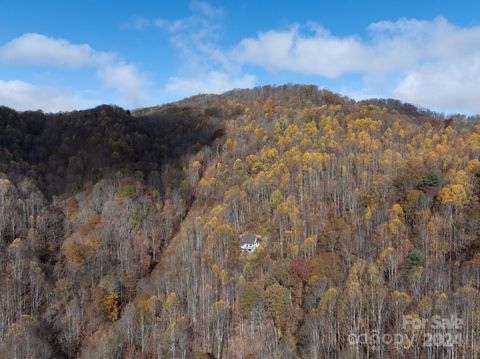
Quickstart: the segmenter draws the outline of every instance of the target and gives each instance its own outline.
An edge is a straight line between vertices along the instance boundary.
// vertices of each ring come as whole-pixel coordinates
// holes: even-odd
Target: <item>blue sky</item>
[[[301,1],[156,1],[86,0],[80,1],[0,0],[0,103],[20,110],[39,109],[54,111],[85,108],[104,103],[111,103],[133,108],[164,103],[199,93],[220,93],[233,88],[250,87],[267,84],[300,83],[314,84],[358,99],[372,97],[393,97],[435,110],[449,112],[480,113],[480,3],[476,1]]]

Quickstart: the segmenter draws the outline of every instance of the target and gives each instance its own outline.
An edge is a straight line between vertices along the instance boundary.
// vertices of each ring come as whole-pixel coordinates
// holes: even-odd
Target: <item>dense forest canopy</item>
[[[359,102],[312,86],[290,85],[231,91],[222,95],[201,95],[163,106],[129,111],[109,106],[67,113],[18,112],[0,107],[0,358],[476,358],[480,352],[480,125],[477,117],[446,116],[394,100],[373,99]],[[404,328],[404,318],[434,318],[458,318],[464,324],[452,332],[458,340],[451,345],[424,345],[429,328]],[[380,336],[400,334],[412,338],[410,346],[384,342],[352,342],[351,338],[374,332]],[[255,253],[240,253],[239,236],[246,232],[260,234],[263,240]]]

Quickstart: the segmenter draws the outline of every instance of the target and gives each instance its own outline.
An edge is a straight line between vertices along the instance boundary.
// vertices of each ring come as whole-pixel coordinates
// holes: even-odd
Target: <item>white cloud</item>
[[[87,108],[98,105],[98,101],[84,99],[77,95],[64,90],[47,87],[38,86],[22,81],[15,80],[11,81],[4,81],[0,80],[0,104],[6,106],[22,111],[27,110],[35,110],[40,109],[47,112],[53,112],[64,111]]]
[[[178,50],[181,60],[177,69],[180,75],[169,78],[163,91],[171,95],[181,96],[209,92],[216,93],[236,87],[251,87],[256,85],[256,77],[246,73],[247,66],[253,65],[259,68],[278,73],[284,71],[320,78],[338,79],[338,89],[359,99],[371,96],[394,97],[439,111],[480,112],[480,71],[478,66],[480,55],[480,26],[460,27],[448,22],[443,16],[430,20],[402,19],[396,21],[382,21],[370,24],[364,37],[356,35],[346,36],[337,36],[315,23],[308,23],[304,26],[293,25],[285,29],[272,29],[244,39],[229,47],[220,46],[223,11],[201,1],[195,0],[190,3],[191,15],[184,18],[172,20],[161,19],[140,21],[140,25],[156,26],[169,34],[172,45]],[[359,78],[357,85],[351,88],[345,84],[353,84],[349,74]]]
[[[416,103],[429,108],[442,109],[451,112],[461,112],[466,111],[472,113],[480,113],[480,53],[476,56],[472,56],[453,62],[444,62],[425,65],[415,70],[410,71],[397,85],[394,90],[394,96],[405,101]]]
[[[63,39],[53,39],[41,34],[31,33],[27,33],[10,41],[0,48],[0,59],[4,62],[17,64],[38,65],[51,65],[69,68],[76,68],[87,65],[91,62],[94,52],[90,46],[86,44],[74,45]]]
[[[137,17],[133,17],[127,21],[122,24],[122,28],[129,29],[142,30],[146,29],[152,25],[152,22],[148,19],[144,17],[143,17],[135,16]]]
[[[121,62],[115,62],[104,66],[100,66],[98,69],[98,75],[99,77],[107,87],[111,88],[117,91],[121,97],[122,102],[133,105],[145,103],[150,99],[145,89],[145,85],[149,82],[145,77],[145,76],[138,72],[137,68],[133,65]]]
[[[369,25],[366,36],[336,36],[320,26],[310,23],[305,26],[294,25],[282,30],[269,30],[244,39],[229,47],[221,46],[223,10],[202,1],[195,0],[190,3],[191,15],[175,20],[134,18],[128,26],[140,29],[157,27],[167,33],[174,48],[178,51],[180,60],[176,69],[178,75],[169,77],[162,90],[166,97],[173,98],[201,93],[219,93],[235,88],[256,86],[257,78],[246,71],[248,65],[276,72],[286,71],[321,78],[338,79],[338,89],[362,98],[372,93],[382,97],[394,97],[436,110],[445,111],[480,112],[480,26],[459,27],[440,17],[430,20],[401,19],[397,21],[382,21]],[[83,68],[91,69],[105,88],[113,90],[122,106],[140,106],[149,100],[148,92],[150,81],[135,65],[112,53],[95,50],[87,44],[74,44],[63,39],[51,38],[41,34],[24,34],[0,47],[0,64],[53,66],[72,70]],[[64,103],[66,107],[84,103],[81,96],[50,88],[46,88],[19,81],[2,81],[1,87],[3,103],[21,103],[28,93],[32,98],[32,108],[59,108],[53,103]],[[361,81],[355,89],[342,86],[342,76],[357,75]],[[46,107],[38,106],[37,98],[47,102]],[[41,91],[48,93],[48,98],[42,97]],[[72,96],[70,103],[65,97]]]
[[[220,24],[214,21],[209,17],[197,12],[192,15],[184,18],[172,20],[162,19],[157,19],[153,22],[157,28],[164,30],[168,33],[172,46],[177,49],[182,60],[180,66],[182,70],[187,70],[191,72],[205,72],[205,69],[217,66],[220,59],[218,55],[224,56],[223,50],[217,45],[221,32],[221,28]]]
[[[354,36],[336,37],[321,27],[316,27],[313,32],[305,32],[298,26],[293,26],[287,30],[273,30],[259,33],[257,37],[244,39],[231,51],[231,57],[243,64],[255,64],[270,69],[296,71],[304,74],[335,77],[354,72],[362,72],[372,75],[407,69],[427,61],[454,60],[460,55],[468,55],[479,50],[480,27],[466,28],[455,27],[441,16],[431,21],[403,20],[393,22],[385,21],[371,24],[368,29],[371,37],[366,41]]]
[[[215,7],[206,2],[201,1],[197,0],[193,0],[190,4],[190,9],[194,11],[198,11],[204,15],[208,17],[219,17],[223,16],[223,10],[220,8]]]
[[[119,96],[118,101],[122,106],[135,106],[143,104],[149,100],[146,89],[149,83],[145,75],[140,72],[135,65],[127,63],[123,59],[112,53],[94,50],[88,44],[72,44],[66,40],[62,39],[51,38],[41,34],[24,34],[0,47],[0,62],[16,65],[33,65],[42,66],[47,65],[70,69],[77,69],[81,67],[90,67],[95,70],[98,77],[103,85],[112,90]]]
[[[402,19],[394,22],[384,21],[372,24],[368,27],[369,35],[367,39],[351,36],[337,37],[317,26],[305,31],[299,26],[293,26],[286,30],[272,30],[259,33],[256,37],[243,39],[229,52],[229,58],[240,66],[252,64],[268,70],[281,71],[290,71],[306,75],[335,78],[350,74],[359,74],[363,76],[363,85],[370,92],[381,92],[385,96],[396,96],[401,99],[442,111],[453,111],[480,112],[480,72],[479,68],[480,48],[480,27],[457,27],[441,16],[430,21]]]
[[[269,31],[259,34],[257,38],[248,38],[241,41],[230,54],[231,58],[243,64],[255,64],[271,70],[285,70],[303,73],[309,75],[316,75],[330,77],[336,77],[345,73],[359,71],[364,67],[368,57],[368,48],[353,37],[337,38],[324,31],[317,31],[311,35],[302,35],[297,25],[285,31]]]
[[[255,86],[256,78],[251,75],[244,75],[239,77],[235,77],[225,72],[212,71],[205,74],[202,74],[196,77],[173,77],[169,79],[166,85],[165,90],[171,95],[182,97],[190,96],[201,93],[208,93],[219,94],[235,88],[247,88]]]
[[[195,0],[190,3],[191,15],[184,18],[172,20],[158,19],[153,22],[155,26],[167,32],[170,38],[171,44],[179,51],[180,61],[178,70],[181,75],[169,77],[162,91],[167,99],[176,99],[201,93],[221,93],[236,88],[254,87],[256,83],[256,78],[249,74],[241,73],[237,64],[230,59],[229,55],[218,43],[221,37],[222,27],[218,20],[223,16],[223,10],[215,7],[205,2]]]

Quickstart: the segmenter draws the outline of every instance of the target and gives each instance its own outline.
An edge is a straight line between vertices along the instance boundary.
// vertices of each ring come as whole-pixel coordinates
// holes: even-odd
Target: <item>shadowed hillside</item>
[[[158,169],[164,161],[178,159],[184,155],[194,153],[221,135],[220,118],[202,113],[191,107],[167,106],[153,115],[144,117],[131,116],[130,112],[117,107],[101,106],[91,110],[46,115],[40,112],[27,112],[19,113],[4,107],[0,109],[0,171],[6,173],[16,180],[26,175],[37,181],[40,188],[48,194],[56,194],[81,189],[87,182],[92,183],[106,175],[119,170],[131,174],[140,171],[144,177]]]

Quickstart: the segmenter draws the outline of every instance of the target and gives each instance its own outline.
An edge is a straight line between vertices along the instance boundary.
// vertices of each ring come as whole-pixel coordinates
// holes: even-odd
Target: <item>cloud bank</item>
[[[0,64],[58,68],[68,71],[90,70],[103,88],[103,95],[112,92],[117,103],[127,107],[143,106],[152,99],[156,102],[169,101],[200,93],[220,93],[236,88],[252,87],[263,83],[262,78],[278,79],[275,83],[282,83],[283,78],[292,78],[292,74],[322,86],[326,82],[337,85],[332,89],[360,99],[367,96],[392,97],[435,110],[449,112],[480,113],[480,26],[456,26],[442,16],[429,20],[403,19],[395,21],[381,21],[369,24],[364,35],[337,36],[316,23],[294,24],[282,29],[270,29],[228,44],[223,37],[223,23],[228,15],[221,9],[203,1],[195,0],[190,3],[190,15],[177,19],[135,17],[124,25],[128,28],[145,31],[160,31],[167,37],[178,58],[176,65],[163,83],[153,84],[139,68],[113,53],[97,50],[86,44],[76,44],[63,39],[32,33],[22,35],[0,46]],[[0,82],[0,103],[21,109],[40,108],[49,111],[77,108],[102,102],[88,99],[71,91],[15,80]]]
[[[4,81],[0,80],[0,105],[8,106],[20,111],[31,110],[36,110],[40,109],[46,111],[53,112],[73,110],[77,109],[90,107],[99,104],[93,101],[84,99],[72,92],[43,86],[37,86],[27,82],[17,80],[9,81]]]
[[[245,75],[241,77],[230,77],[229,73],[212,71],[205,74],[190,78],[180,77],[170,77],[165,87],[166,90],[169,94],[181,97],[189,96],[193,94],[208,93],[219,94],[235,88],[247,88],[254,87],[256,81],[254,76],[249,75]]]
[[[256,37],[246,38],[240,41],[229,53],[230,58],[240,66],[254,65],[270,71],[287,71],[307,75],[337,79],[350,74],[359,74],[363,76],[363,86],[372,88],[377,92],[438,110],[475,112],[480,113],[480,34],[480,27],[457,27],[441,16],[430,21],[410,20],[404,19],[394,22],[384,21],[371,24],[368,28],[368,38],[364,39],[357,36],[338,37],[333,35],[327,30],[311,24],[305,32],[297,24],[285,30],[272,30],[259,33]]]
[[[122,105],[131,106],[142,104],[150,99],[147,91],[148,79],[139,71],[135,65],[126,62],[115,54],[94,50],[87,44],[72,44],[66,40],[48,37],[42,34],[28,33],[14,39],[0,47],[0,63],[18,66],[49,66],[73,70],[84,68],[91,68],[104,87],[113,91]],[[63,89],[55,89],[47,87],[33,85],[26,82],[14,80],[0,82],[1,104],[20,109],[42,109],[46,111],[54,111],[71,109],[82,104],[90,104],[94,101],[84,99]]]
[[[263,70],[280,78],[284,73],[310,77],[314,83],[320,84],[326,80],[338,84],[338,90],[346,91],[346,94],[359,98],[364,94],[374,94],[381,97],[393,97],[438,111],[480,113],[480,26],[458,27],[442,16],[429,20],[403,19],[396,21],[382,21],[369,24],[365,35],[337,36],[316,23],[295,24],[283,29],[271,29],[243,39],[229,46],[220,45],[221,22],[224,12],[205,3],[191,2],[192,16],[174,20],[157,19],[140,21],[167,32],[182,61],[177,75],[169,78],[164,89],[166,93],[177,95],[190,95],[202,92],[215,93],[241,86],[251,87],[257,84]],[[347,88],[344,83],[345,78],[352,75],[359,78],[354,88]]]
[[[166,33],[173,48],[177,50],[180,61],[177,69],[178,73],[169,77],[161,91],[166,98],[172,100],[202,93],[219,94],[235,88],[247,88],[254,87],[257,83],[256,77],[252,74],[241,71],[241,67],[232,61],[228,52],[218,44],[221,39],[222,27],[222,21],[225,15],[222,9],[201,1],[191,1],[190,6],[192,14],[184,18],[172,20],[158,18],[153,20],[141,19],[136,19],[137,23],[147,24]]]

